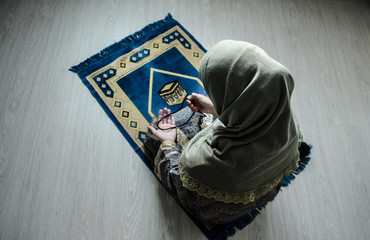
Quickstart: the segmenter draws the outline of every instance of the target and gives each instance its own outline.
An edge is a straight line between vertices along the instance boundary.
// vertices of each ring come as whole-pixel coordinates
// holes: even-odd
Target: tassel
[[[313,149],[312,145],[307,145],[306,143],[302,143],[300,148],[299,150],[301,155],[300,159],[298,168],[295,170],[288,176],[283,177],[282,183],[282,187],[285,187],[289,185],[296,177],[296,176],[304,170],[306,166],[309,162],[311,158],[307,156],[310,154],[312,147]]]
[[[236,221],[236,223],[231,224],[231,226],[227,228],[224,232],[215,238],[211,238],[211,239],[216,240],[225,240],[229,237],[234,235],[235,234],[237,229],[240,230],[242,229],[251,223],[260,213],[260,212],[267,204],[265,206],[261,207],[259,207],[253,210],[248,214],[242,217]]]
[[[232,236],[236,233],[236,229],[242,230],[240,229],[242,229],[251,223],[260,213],[262,209],[266,207],[267,203],[265,205],[252,210],[250,213],[242,217],[234,222],[221,234],[216,238],[214,239],[220,240],[224,240],[231,236]],[[300,149],[299,148],[300,152],[301,155],[298,168],[292,173],[288,176],[283,178],[282,183],[282,187],[286,187],[287,186],[295,179],[297,175],[303,171],[310,160],[310,157],[308,157],[313,147],[312,146],[305,143],[302,143]]]
[[[141,30],[133,34],[128,36],[120,41],[111,45],[100,52],[87,59],[79,64],[71,67],[69,70],[73,72],[78,73],[84,70],[90,66],[90,65],[99,61],[110,55],[110,54],[119,50],[121,50],[127,47],[131,44],[134,43],[146,35],[152,33],[152,32],[157,30],[169,22],[174,21],[175,21],[172,17],[170,13],[163,19],[148,25]]]

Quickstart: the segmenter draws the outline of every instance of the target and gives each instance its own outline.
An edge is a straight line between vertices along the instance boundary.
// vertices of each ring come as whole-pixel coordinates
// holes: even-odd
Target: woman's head
[[[220,120],[227,126],[232,127],[240,127],[240,125],[247,125],[251,126],[270,117],[279,104],[288,104],[290,96],[294,87],[294,83],[287,69],[279,63],[270,57],[259,47],[246,42],[226,40],[218,43],[208,51],[201,61],[200,68],[200,75],[207,93],[214,104],[215,108]]]
[[[290,97],[294,86],[294,82],[287,69],[269,56],[260,48],[250,43],[226,40],[218,43],[206,53],[201,62],[200,69],[200,75],[207,93],[214,104],[215,109],[219,117],[210,126],[199,133],[192,139],[182,153],[179,166],[180,176],[185,187],[221,201],[229,201],[236,198],[241,202],[247,202],[250,196],[248,191],[256,189],[269,182],[280,174],[297,159],[298,145],[299,138],[298,131],[290,106]],[[198,186],[206,186],[203,193]],[[231,194],[221,193],[217,190],[225,191]]]

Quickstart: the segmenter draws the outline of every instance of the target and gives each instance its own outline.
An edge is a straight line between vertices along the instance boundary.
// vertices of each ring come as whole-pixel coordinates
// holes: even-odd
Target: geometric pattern
[[[146,126],[150,125],[152,117],[156,115],[159,109],[166,107],[174,111],[178,109],[187,95],[194,92],[206,94],[199,76],[198,68],[201,60],[205,53],[205,49],[179,24],[169,15],[165,20],[159,21],[107,48],[84,62],[71,68],[72,71],[76,72],[115,124],[144,161],[146,161],[146,153],[143,145],[147,136]]]
[[[114,93],[111,87],[107,84],[107,80],[108,80],[116,75],[116,69],[112,68],[110,68],[93,77],[93,79],[95,83],[100,89],[104,94],[107,97],[113,98],[114,94]]]
[[[115,100],[114,103],[113,107],[120,109],[122,106],[122,101],[118,100]]]
[[[195,92],[206,94],[199,78],[198,66],[206,51],[186,29],[169,15],[164,19],[150,24],[141,30],[106,48],[77,65],[70,67],[71,71],[77,73],[90,92],[136,152],[149,167],[147,154],[143,145],[147,135],[146,126],[150,125],[152,117],[157,114],[158,110],[166,106],[173,111],[180,107],[180,103],[188,93]]]
[[[158,43],[154,43],[152,45],[154,49],[155,47],[157,50],[160,46],[160,44]]]
[[[130,110],[122,110],[121,115],[122,119],[123,118],[129,119],[130,117]]]
[[[150,50],[146,48],[134,54],[130,57],[130,61],[134,63],[136,63],[142,60],[150,55]]]
[[[121,125],[126,133],[130,138],[135,146],[139,147],[145,153],[143,147],[147,134],[146,126],[148,126],[152,116],[156,115],[159,104],[164,104],[163,106],[178,108],[178,105],[190,92],[183,89],[195,84],[202,87],[198,76],[191,75],[187,76],[188,72],[181,72],[181,68],[187,69],[190,66],[197,71],[201,58],[205,54],[205,50],[199,45],[194,43],[189,35],[179,26],[175,26],[159,34],[148,41],[113,59],[95,71],[86,76],[86,80],[91,84],[100,98],[109,109],[110,113],[120,127]],[[158,61],[170,64],[172,60],[166,60],[167,55],[170,56],[174,54],[181,54],[187,63],[181,63],[182,66],[175,67],[171,72],[149,67],[152,62]],[[149,69],[147,77],[145,74],[137,74],[136,78],[130,77],[137,71],[143,71]],[[144,109],[139,102],[147,97],[145,95],[149,96]],[[151,86],[149,90],[142,95],[139,90],[147,87]],[[168,84],[156,85],[164,79],[168,79]],[[155,86],[159,89],[154,91]],[[162,102],[157,101],[163,98]],[[169,85],[171,81],[173,85]],[[185,65],[190,65],[185,68]]]
[[[147,132],[142,130],[141,130],[136,133],[138,133],[137,138],[141,141],[143,142],[141,143],[144,143],[146,139],[147,135]]]
[[[133,129],[138,129],[139,125],[138,121],[134,120],[130,120],[129,123],[129,127]]]
[[[185,49],[191,49],[191,45],[192,46],[188,40],[178,31],[177,30],[167,35],[162,38],[162,42],[168,44],[173,42],[173,41],[177,40],[182,44]]]

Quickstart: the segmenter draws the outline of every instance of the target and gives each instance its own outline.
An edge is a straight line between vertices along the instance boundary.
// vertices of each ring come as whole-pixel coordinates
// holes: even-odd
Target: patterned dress
[[[230,222],[239,218],[245,215],[257,207],[263,207],[276,196],[282,184],[278,184],[274,189],[255,201],[248,204],[242,204],[226,203],[198,195],[197,192],[191,191],[184,187],[180,179],[179,170],[178,166],[180,157],[183,150],[187,144],[197,133],[211,124],[214,119],[212,115],[204,115],[200,113],[196,113],[188,123],[181,127],[177,127],[177,138],[176,143],[171,141],[165,141],[161,144],[156,140],[154,136],[149,133],[145,145],[152,155],[152,162],[155,173],[165,187],[179,204],[191,214],[202,221],[212,224],[220,224]],[[175,114],[176,125],[180,125],[190,118],[192,114],[189,108],[185,108]],[[154,118],[151,125],[155,127],[157,122]]]

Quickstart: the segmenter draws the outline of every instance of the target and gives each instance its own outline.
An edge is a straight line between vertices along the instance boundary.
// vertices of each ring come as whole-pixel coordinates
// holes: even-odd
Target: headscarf
[[[270,57],[259,47],[246,42],[226,40],[218,43],[205,54],[200,65],[200,75],[207,93],[212,102],[219,117],[210,126],[199,133],[191,140],[181,155],[179,166],[181,180],[185,187],[203,196],[225,202],[242,203],[247,204],[271,190],[280,182],[283,175],[287,175],[295,169],[299,158],[298,147],[300,139],[300,134],[291,109],[290,100],[294,85],[293,78],[285,67]]]

